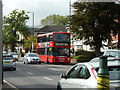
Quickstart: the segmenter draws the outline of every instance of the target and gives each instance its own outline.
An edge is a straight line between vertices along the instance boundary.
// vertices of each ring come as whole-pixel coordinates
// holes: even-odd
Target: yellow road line
[[[2,81],[4,82],[11,86],[11,87],[17,89],[15,90],[20,90],[16,88],[16,87],[5,80]]]

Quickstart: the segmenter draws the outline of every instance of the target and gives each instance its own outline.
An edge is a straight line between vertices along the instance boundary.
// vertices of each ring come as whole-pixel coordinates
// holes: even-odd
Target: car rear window
[[[112,80],[120,80],[120,66],[110,66],[108,67],[109,73],[109,79]],[[94,69],[98,72],[99,68]]]
[[[18,55],[15,53],[9,53],[12,55]]]
[[[120,58],[120,52],[116,51],[107,51],[105,55],[108,56],[114,56],[112,57],[119,56]]]
[[[27,56],[32,57],[38,57],[38,55],[36,54],[30,54]]]
[[[3,60],[7,60],[12,59],[14,58],[11,56],[3,56]]]

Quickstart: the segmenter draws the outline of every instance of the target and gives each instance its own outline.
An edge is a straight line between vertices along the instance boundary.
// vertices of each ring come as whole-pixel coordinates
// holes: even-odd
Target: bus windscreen
[[[53,36],[53,41],[56,42],[70,42],[70,34],[66,34],[62,33],[64,34],[60,33],[54,33]]]
[[[52,54],[53,52],[53,56],[65,56],[69,57],[70,55],[70,49],[68,48],[53,48],[52,52],[53,50]]]

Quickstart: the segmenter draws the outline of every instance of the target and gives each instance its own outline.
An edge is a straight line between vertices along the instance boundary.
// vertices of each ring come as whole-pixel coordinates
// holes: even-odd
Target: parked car
[[[27,53],[24,57],[24,61],[23,59],[24,64],[34,63],[38,63],[41,64],[41,60],[39,56],[37,55],[39,54],[33,53]]]
[[[3,69],[9,69],[16,70],[16,61],[13,57],[12,55],[4,54],[3,57]]]
[[[103,55],[103,56],[107,56],[107,60],[109,61],[114,60],[120,60],[120,50],[114,49],[109,49],[105,51]],[[98,57],[91,59],[90,63],[91,62],[95,62],[99,61],[100,57]]]
[[[109,49],[105,51],[103,55],[104,56],[108,56],[108,60],[112,59],[116,60],[120,60],[120,50],[116,49]]]
[[[3,54],[7,54],[7,52],[5,51],[3,51]]]
[[[68,88],[97,88],[97,74],[99,67],[99,62],[89,62],[85,63],[79,63],[75,65],[66,73],[65,74],[61,74],[61,78],[58,83],[57,86],[57,90],[62,90]],[[119,77],[120,73],[120,64],[118,64],[118,62],[113,61],[109,61],[108,64],[109,74],[110,84],[110,88],[120,87],[120,75]]]
[[[18,56],[16,52],[10,52],[9,54],[13,56],[14,59],[18,61]]]

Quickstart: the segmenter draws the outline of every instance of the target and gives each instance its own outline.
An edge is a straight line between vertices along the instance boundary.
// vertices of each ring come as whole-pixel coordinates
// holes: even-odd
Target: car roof
[[[89,61],[91,62],[97,60],[101,59],[99,58],[101,57],[97,57],[93,58]]]
[[[84,63],[79,63],[76,65],[82,65],[91,66],[95,68],[98,68],[99,66],[99,62],[86,62]],[[120,61],[108,61],[107,64],[109,66],[120,66],[120,63],[119,65]]]
[[[105,50],[108,51],[120,51],[119,49],[107,49],[109,50]]]
[[[114,61],[108,61],[107,64],[109,66],[120,66],[119,64],[120,62]],[[90,63],[92,66],[97,68],[98,66],[99,68],[99,62],[90,62]]]
[[[8,54],[3,54],[3,56],[11,56],[12,58],[12,55]]]
[[[17,53],[15,52],[9,52],[12,53]]]
[[[29,54],[38,54],[36,53],[26,53]]]

